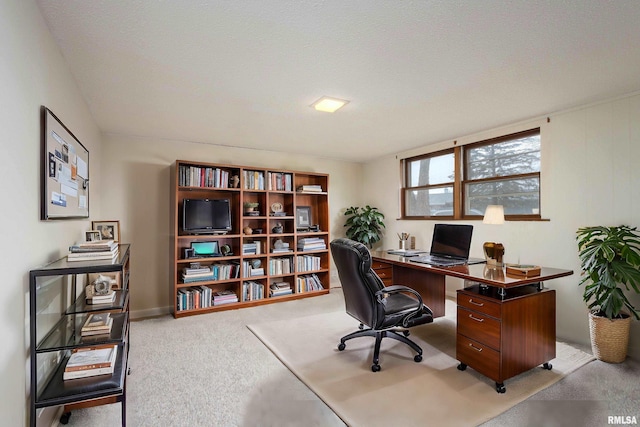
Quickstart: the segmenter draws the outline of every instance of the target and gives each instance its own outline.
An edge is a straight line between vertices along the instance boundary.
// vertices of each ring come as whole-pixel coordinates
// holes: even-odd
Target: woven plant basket
[[[593,354],[599,360],[611,363],[620,363],[625,360],[627,353],[629,338],[631,319],[629,315],[623,318],[611,320],[605,317],[598,317],[589,312],[589,321],[590,335]]]

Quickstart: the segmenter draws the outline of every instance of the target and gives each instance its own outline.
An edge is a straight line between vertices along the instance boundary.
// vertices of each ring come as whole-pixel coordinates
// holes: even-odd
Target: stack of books
[[[302,238],[298,240],[297,248],[300,251],[326,250],[326,244],[322,238]]]
[[[210,267],[204,266],[199,267],[187,267],[183,268],[182,279],[184,283],[189,283],[199,281],[215,280],[214,274]]]
[[[115,290],[111,289],[106,292],[108,293],[102,294],[97,294],[90,291],[93,286],[89,285],[89,289],[86,293],[86,303],[91,305],[98,304],[105,304],[114,302],[116,298],[116,294]]]
[[[213,305],[216,306],[224,304],[238,302],[238,298],[234,291],[227,290],[225,291],[215,292],[213,295]]]
[[[252,241],[254,242],[243,243],[242,247],[242,251],[243,255],[260,254],[261,254],[261,242],[259,241]]]
[[[270,286],[270,296],[272,297],[284,295],[292,294],[292,289],[289,283],[285,282],[275,282],[277,283],[272,283]]]
[[[111,314],[107,312],[105,313],[98,313],[90,314],[81,329],[81,336],[86,337],[84,336],[106,335],[110,334],[113,322],[113,318],[109,315]]]
[[[321,185],[309,184],[304,184],[306,185],[301,185],[297,187],[297,192],[323,192],[322,187]]]
[[[68,261],[80,261],[103,260],[113,260],[118,256],[119,250],[119,244],[113,240],[101,240],[98,241],[78,243],[69,247],[69,253],[67,256]]]
[[[67,380],[83,378],[101,375],[113,375],[118,349],[118,345],[108,345],[110,346],[75,349],[68,360],[63,375],[63,380]]]

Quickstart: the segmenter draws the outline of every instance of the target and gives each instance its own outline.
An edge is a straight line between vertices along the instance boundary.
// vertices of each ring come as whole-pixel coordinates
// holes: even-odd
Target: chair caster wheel
[[[338,350],[341,351],[343,351],[346,347],[345,343],[340,343],[338,346]]]
[[[503,383],[496,383],[496,389],[497,393],[498,393],[502,394],[506,392],[506,389]]]
[[[64,425],[68,424],[71,414],[71,412],[66,412],[62,414],[59,421],[60,421],[60,423]]]
[[[422,361],[422,355],[417,355],[414,357],[414,361],[419,363],[420,362]]]
[[[359,328],[361,330],[365,329],[364,328],[364,324],[360,323]]]
[[[553,366],[552,365],[552,364],[547,362],[543,364],[543,368],[549,370],[551,370]]]
[[[466,364],[462,363],[460,363],[457,367],[458,370],[462,371],[466,370],[467,366]]]
[[[406,330],[402,332],[405,337],[409,336],[410,335],[410,331],[408,330]]]
[[[377,372],[381,370],[381,368],[379,364],[373,364],[371,367],[372,372]]]

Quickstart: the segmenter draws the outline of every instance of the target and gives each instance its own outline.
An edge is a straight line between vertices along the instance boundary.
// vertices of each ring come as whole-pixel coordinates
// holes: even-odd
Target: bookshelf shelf
[[[122,425],[126,425],[126,377],[128,373],[129,331],[129,266],[130,244],[119,244],[119,256],[113,261],[92,261],[70,262],[64,257],[45,266],[29,272],[30,293],[30,344],[31,378],[30,425],[35,426],[38,420],[37,410],[45,407],[66,405],[61,421],[65,425],[73,409],[120,402]],[[113,373],[71,380],[63,380],[67,360],[73,351],[109,345],[117,345],[117,355],[115,359]],[[114,301],[106,304],[87,304],[85,290],[90,280],[90,275],[96,273],[119,274],[120,282]],[[108,312],[113,320],[110,331],[102,335],[82,336],[81,331],[89,315]]]
[[[173,313],[176,318],[222,310],[234,309],[321,295],[329,292],[330,281],[329,230],[329,207],[328,202],[329,178],[327,174],[286,170],[275,170],[267,168],[177,160],[171,167],[171,223],[172,245],[171,258],[174,307]],[[227,235],[191,235],[182,231],[182,200],[195,198],[226,199],[230,200],[232,229]],[[219,263],[233,264],[238,270],[238,276],[227,280],[183,282],[183,270],[195,262],[206,267]],[[192,242],[201,242],[217,241],[219,246],[228,245],[233,256],[201,258],[185,258],[185,249],[189,249]],[[296,228],[296,210],[298,206],[308,207],[312,225],[317,225],[320,231],[301,231]],[[229,177],[238,176],[237,184],[230,178],[227,185],[232,187],[211,187],[183,184],[188,183],[207,183],[212,170]],[[299,256],[312,255],[320,258],[320,269],[297,272],[295,266]],[[207,298],[223,291],[235,293],[238,302],[230,302],[219,305],[211,305]],[[298,250],[299,239],[314,238],[323,241],[324,247],[311,251]],[[271,296],[271,286],[281,282],[290,283],[292,294]],[[258,203],[256,216],[245,211],[245,203]],[[296,192],[300,186],[310,186],[324,191]],[[264,274],[251,275],[251,268],[263,268]],[[288,268],[286,258],[290,258],[291,272],[279,271]],[[253,291],[250,297],[244,293],[249,286]],[[289,248],[290,252],[279,252],[284,248]],[[276,243],[279,251],[275,253]],[[258,267],[252,265],[259,261]]]

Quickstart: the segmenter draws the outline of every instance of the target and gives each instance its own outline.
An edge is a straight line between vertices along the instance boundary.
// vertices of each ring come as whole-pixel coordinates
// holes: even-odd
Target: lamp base
[[[485,242],[483,245],[483,250],[487,264],[488,266],[504,267],[503,258],[505,251],[504,246],[500,243],[492,242]]]

